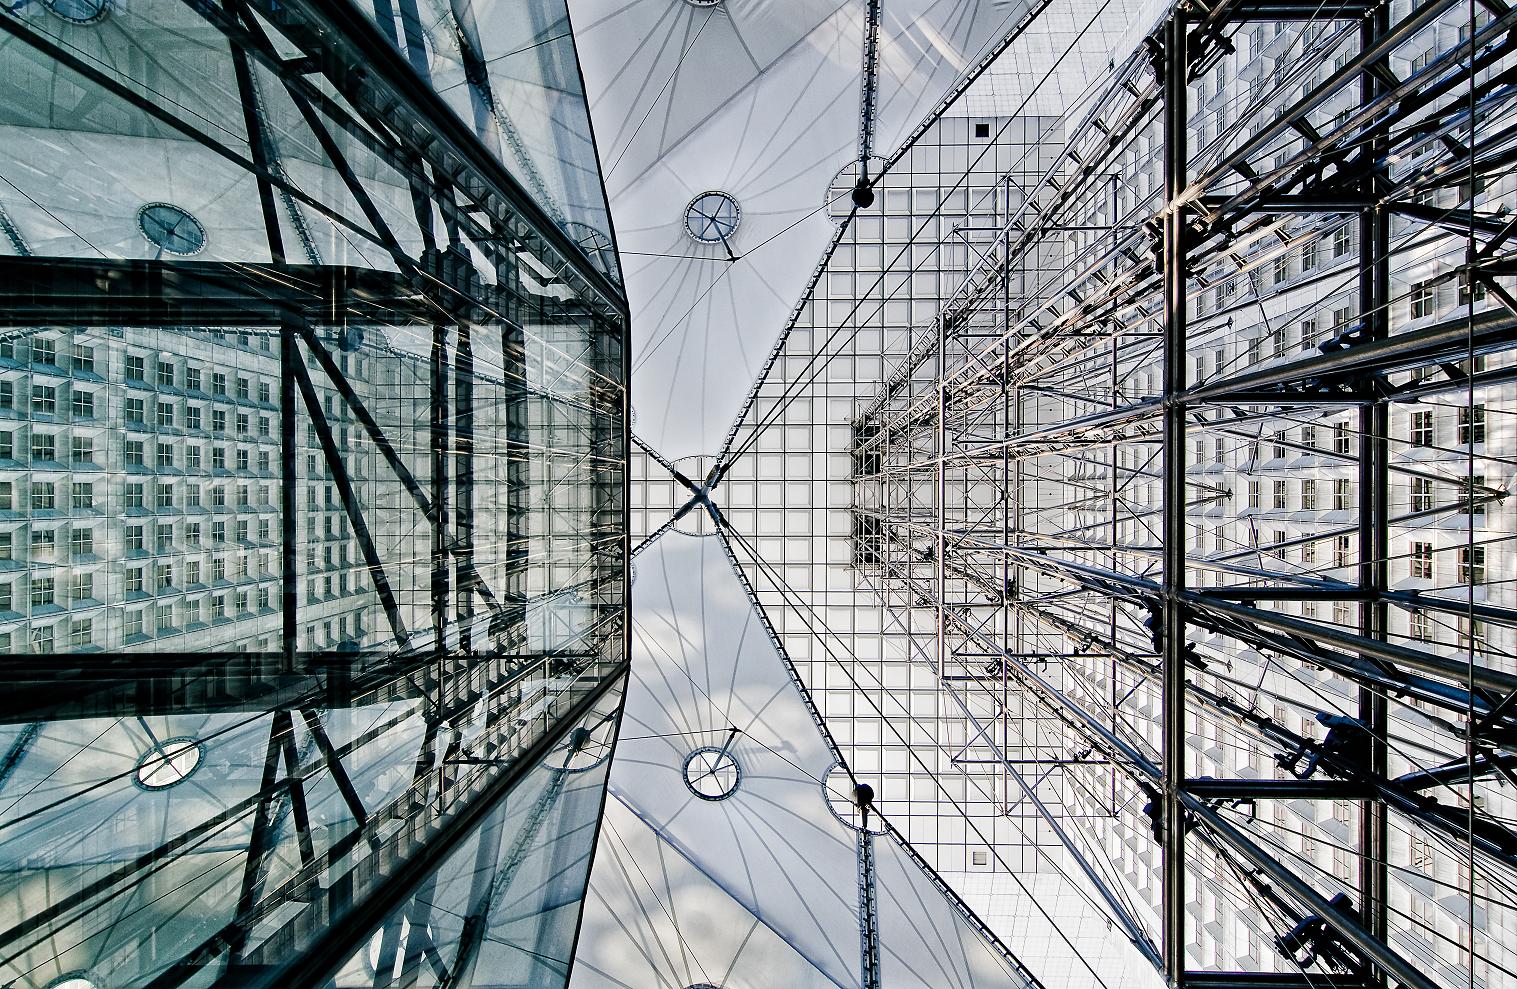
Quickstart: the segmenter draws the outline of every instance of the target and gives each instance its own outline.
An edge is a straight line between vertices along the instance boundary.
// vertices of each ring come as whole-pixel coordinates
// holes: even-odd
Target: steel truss
[[[153,653],[126,646],[73,655],[0,655],[7,687],[0,720],[24,726],[0,767],[3,785],[51,725],[213,714],[227,736],[257,735],[257,751],[220,757],[251,770],[252,786],[227,785],[225,805],[67,884],[0,930],[0,965],[41,970],[59,945],[85,944],[128,906],[233,852],[239,861],[219,899],[231,908],[141,936],[146,985],[324,985],[376,943],[399,977],[379,965],[375,984],[415,985],[423,965],[445,986],[465,980],[523,861],[554,841],[541,833],[565,804],[565,774],[605,765],[619,715],[630,633],[626,616],[626,304],[620,288],[482,144],[372,21],[349,3],[189,3],[208,62],[227,63],[244,132],[234,141],[169,101],[154,100],[126,73],[87,58],[15,7],[0,14],[13,56],[19,50],[254,176],[263,228],[251,262],[80,260],[25,256],[25,230],[0,213],[18,255],[0,260],[0,324],[7,339],[62,325],[205,339],[224,330],[272,339],[277,357],[280,503],[277,649]],[[301,590],[318,579],[301,569],[300,479],[330,482],[384,624],[326,650],[300,644]],[[499,854],[478,853],[483,887],[456,946],[432,941],[429,896],[454,854],[476,838]],[[391,399],[347,374],[351,356],[387,363],[426,385],[420,426],[378,405]],[[310,233],[310,216],[379,251],[376,268],[321,264]],[[92,813],[88,790],[5,822],[19,831],[76,828]],[[533,631],[530,617],[575,594],[593,616],[563,642]],[[300,126],[336,198],[307,193],[282,163]],[[509,845],[504,797],[544,767],[552,778]],[[402,220],[380,209],[376,161],[405,184],[415,215]],[[359,441],[377,451],[383,477],[364,476],[349,463]],[[375,753],[404,769],[402,780],[375,781]],[[392,555],[420,531],[426,553]],[[481,512],[500,529],[477,538]],[[409,332],[430,346],[390,346]],[[571,370],[583,388],[554,387]],[[290,119],[273,119],[274,90]]]
[[[1107,852],[1077,826],[1054,829],[1123,926],[1175,986],[1402,985],[1430,989],[1446,977],[1410,950],[1418,931],[1399,904],[1409,867],[1398,836],[1451,849],[1461,863],[1463,910],[1517,885],[1517,833],[1490,802],[1517,777],[1517,679],[1508,642],[1517,614],[1473,563],[1507,538],[1475,534],[1475,519],[1503,502],[1510,447],[1484,446],[1485,413],[1474,397],[1507,395],[1517,343],[1510,192],[1485,193],[1516,157],[1517,12],[1481,2],[1478,19],[1450,0],[1415,5],[1393,22],[1390,3],[1181,2],[1067,132],[1063,158],[996,228],[969,275],[853,424],[854,563],[925,648],[917,650],[1011,776],[1022,751],[1050,749],[1070,788],[1089,764],[1111,772],[1130,809],[1111,815],[1114,834],[1159,864],[1157,902],[1131,909],[1090,864]],[[1197,964],[1195,898],[1204,887],[1245,907],[1270,944],[1251,973]],[[1465,516],[1459,586],[1407,587],[1392,576],[1397,533]],[[1264,808],[1353,801],[1349,871],[1322,869]],[[1264,488],[1283,493],[1289,458],[1301,457],[1336,514],[1294,536],[1265,534]],[[1451,404],[1458,414],[1459,473],[1404,455],[1409,439],[1391,410]],[[1276,769],[1201,775],[1198,752],[1212,739],[1274,761]],[[1461,623],[1462,644],[1442,647],[1402,630],[1407,616]],[[1006,689],[1037,702],[1056,728],[1014,726]],[[1493,972],[1478,930],[1461,920],[1464,969]],[[1420,764],[1406,754],[1409,722],[1424,742]],[[1457,289],[1457,306],[1435,305],[1439,285]]]

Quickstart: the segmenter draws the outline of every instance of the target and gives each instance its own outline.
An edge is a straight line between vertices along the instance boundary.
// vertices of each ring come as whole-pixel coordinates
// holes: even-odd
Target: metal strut
[[[867,829],[867,804],[859,797],[860,810],[866,815],[866,824],[859,832],[859,876],[858,880],[859,894],[861,949],[861,989],[881,989],[880,956],[874,851],[874,834]],[[861,784],[859,789],[868,790],[867,784]]]
[[[869,174],[869,160],[872,153],[878,98],[878,40],[881,11],[881,0],[868,0],[867,5],[862,71],[862,87],[860,105],[858,176],[851,198],[857,208],[866,208],[873,204],[875,198]]]

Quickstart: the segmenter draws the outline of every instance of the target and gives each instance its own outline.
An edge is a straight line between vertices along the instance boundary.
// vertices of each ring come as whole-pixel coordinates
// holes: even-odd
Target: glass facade
[[[626,662],[625,517],[625,315],[574,52],[559,9],[456,6],[417,60],[416,11],[327,5],[149,3],[29,3],[0,12],[0,659],[7,685],[0,745],[0,981],[17,987],[346,984],[389,970],[456,986],[478,984],[481,964],[535,986],[564,980]],[[460,928],[439,913],[484,887],[492,897]],[[481,50],[492,74],[454,85]],[[504,52],[551,37],[524,61]],[[479,49],[477,30],[508,49]]]

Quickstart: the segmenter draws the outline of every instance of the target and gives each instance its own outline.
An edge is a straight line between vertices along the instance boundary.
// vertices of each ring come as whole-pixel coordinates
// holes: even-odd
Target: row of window
[[[1357,507],[1355,482],[1348,478],[1337,478],[1326,481],[1310,478],[1299,480],[1300,500],[1294,508],[1290,505],[1289,492],[1292,479],[1274,479],[1271,483],[1270,511],[1296,510],[1313,511],[1329,507],[1319,496],[1319,489],[1330,485],[1331,494],[1330,509],[1336,511],[1345,511]],[[1410,506],[1413,513],[1430,512],[1451,507],[1434,503],[1435,480],[1429,477],[1414,477],[1409,480]],[[1247,484],[1248,508],[1258,510],[1263,508],[1263,481],[1249,480]],[[1469,512],[1478,518],[1484,517],[1487,503],[1483,500],[1472,500]],[[1485,484],[1485,475],[1477,474],[1468,479],[1466,490],[1481,489]]]
[[[225,584],[228,580],[225,558],[215,558],[207,571],[199,560],[186,561],[176,574],[184,579],[183,587],[175,582],[176,568],[173,563],[159,563],[150,572],[144,567],[128,567],[124,572],[124,594],[131,595],[182,593],[186,589],[212,584]],[[80,572],[72,575],[62,587],[55,576],[34,575],[28,581],[24,597],[19,599],[16,594],[18,582],[0,581],[0,613],[15,612],[19,601],[29,599],[32,610],[65,604],[100,601],[95,572]],[[356,579],[350,583],[348,571],[325,576],[318,580],[311,576],[305,581],[307,601],[314,602],[321,598],[345,597],[352,593],[361,593],[362,587]],[[251,572],[248,557],[241,557],[236,580],[266,580],[273,576],[268,561],[260,559],[259,572]],[[260,609],[267,609],[270,590],[265,588],[258,590]]]
[[[1318,449],[1319,426],[1300,426],[1299,441],[1291,443],[1284,430],[1275,432],[1269,440],[1260,440],[1261,449],[1255,454],[1252,442],[1233,437],[1217,436],[1212,439],[1213,462],[1224,463],[1230,453],[1240,449],[1247,451],[1250,459],[1259,458],[1285,459],[1292,450],[1300,448]],[[1458,408],[1455,436],[1457,445],[1481,444],[1487,441],[1487,407],[1482,403]],[[1434,448],[1437,442],[1437,421],[1432,410],[1410,412],[1408,438],[1411,446],[1418,448]],[[1348,422],[1332,423],[1329,451],[1342,456],[1355,456],[1358,436]],[[1192,442],[1192,462],[1198,464],[1206,462],[1204,440],[1197,439]]]

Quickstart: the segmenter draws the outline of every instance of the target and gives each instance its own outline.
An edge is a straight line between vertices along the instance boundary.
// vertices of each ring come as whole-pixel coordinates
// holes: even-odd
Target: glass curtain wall
[[[475,983],[483,964],[523,985],[549,985],[566,975],[625,665],[625,316],[571,43],[567,38],[458,84],[437,65],[463,56],[433,48],[419,61],[414,14],[336,4],[51,1],[8,6],[0,16],[0,669],[0,979],[18,987]],[[519,39],[562,33],[561,5],[473,12],[457,3],[432,37]]]

